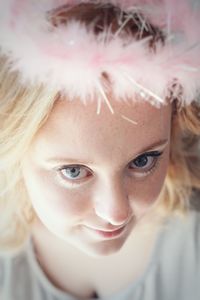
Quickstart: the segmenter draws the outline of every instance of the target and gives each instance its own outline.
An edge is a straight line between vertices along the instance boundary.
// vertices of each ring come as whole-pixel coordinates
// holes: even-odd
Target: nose
[[[118,181],[114,181],[116,182],[109,182],[105,183],[98,188],[97,187],[94,203],[94,208],[96,215],[105,221],[113,225],[118,226],[125,224],[129,219],[131,214],[131,207],[129,202],[129,198],[126,189],[122,183]]]

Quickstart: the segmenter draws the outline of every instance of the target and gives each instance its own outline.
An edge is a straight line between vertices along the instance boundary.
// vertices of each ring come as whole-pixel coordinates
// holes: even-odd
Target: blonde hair
[[[34,136],[47,119],[58,96],[57,92],[47,92],[43,86],[37,87],[23,87],[19,82],[19,77],[17,73],[8,72],[9,66],[5,57],[0,59],[0,80],[1,84],[0,91],[0,124],[1,128],[0,137],[0,166],[1,170],[0,175],[0,207],[1,211],[0,226],[0,249],[13,249],[22,245],[29,233],[32,219],[31,208],[22,181],[22,177],[20,171],[20,163],[29,147]],[[200,189],[200,160],[199,151],[200,129],[199,106],[194,102],[189,106],[181,109],[175,108],[172,123],[172,136],[169,167],[166,179],[157,206],[159,211],[166,214],[174,212],[184,212],[187,210],[191,193],[193,189]]]
[[[1,212],[0,225],[0,249],[6,248],[10,249],[20,245],[29,231],[28,225],[31,217],[29,211],[31,212],[21,180],[20,163],[30,144],[33,137],[45,121],[51,111],[56,98],[57,93],[47,91],[44,86],[36,87],[23,87],[20,83],[19,73],[15,72],[9,72],[9,63],[5,57],[0,57],[0,109],[0,171],[0,208]]]
[[[15,249],[21,246],[28,236],[34,215],[24,187],[21,173],[20,164],[26,152],[30,146],[33,138],[39,129],[45,122],[50,114],[55,102],[58,98],[58,91],[50,91],[44,86],[22,86],[20,75],[16,72],[11,72],[9,63],[6,57],[0,56],[0,125],[1,129],[0,136],[0,206],[1,213],[0,224],[0,249]],[[172,136],[169,167],[166,179],[161,193],[156,206],[159,213],[164,215],[177,212],[185,213],[189,206],[189,200],[194,189],[200,189],[200,160],[199,151],[200,129],[200,122],[199,107],[196,100],[189,106],[181,108],[178,107],[178,103],[174,100],[174,110],[172,122]],[[156,42],[160,40],[164,43],[163,35],[159,31],[151,30],[155,34],[153,43],[149,45],[153,49]]]

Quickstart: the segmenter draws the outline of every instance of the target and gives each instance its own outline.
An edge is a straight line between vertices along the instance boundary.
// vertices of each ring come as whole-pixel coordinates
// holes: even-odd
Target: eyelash
[[[155,168],[163,152],[156,151],[152,151],[140,155],[130,162],[128,166],[129,166],[129,170],[133,173],[133,176],[138,177],[144,177],[150,174]],[[58,175],[61,179],[63,181],[66,183],[68,182],[71,185],[77,185],[82,183],[89,177],[94,173],[90,170],[90,169],[83,165],[67,165],[61,167],[56,170]],[[132,163],[136,163],[139,159],[146,158],[147,160],[150,156],[152,158],[152,162],[149,167],[144,166],[144,168],[135,166],[134,168],[130,167]],[[69,178],[68,179],[66,175],[64,175],[64,171],[69,170],[71,169],[78,170],[81,172],[85,172],[85,175],[81,177],[83,178],[77,178],[75,176],[73,180],[73,178]]]
[[[64,184],[68,183],[72,186],[73,185],[83,183],[84,180],[92,175],[92,171],[90,169],[83,165],[65,165],[67,166],[63,166],[57,169],[57,173],[58,173],[60,179],[66,183]],[[81,178],[68,178],[62,173],[68,169],[80,169],[80,170],[85,172],[89,174],[90,175],[84,176]]]
[[[132,163],[136,163],[137,161],[138,160],[142,158],[149,159],[147,158],[152,158],[152,162],[151,162],[150,166],[146,167],[146,165],[143,167],[137,167],[137,166],[133,168],[130,167],[129,169],[130,169],[132,173],[132,169],[133,171],[135,176],[138,177],[144,177],[150,174],[156,168],[159,161],[163,153],[164,152],[156,151],[152,151],[140,155],[133,160],[129,165],[129,167]]]

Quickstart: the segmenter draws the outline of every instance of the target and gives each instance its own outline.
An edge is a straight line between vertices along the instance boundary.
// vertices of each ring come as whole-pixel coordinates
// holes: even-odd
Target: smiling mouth
[[[86,226],[85,228],[93,234],[98,237],[98,236],[102,238],[109,239],[116,238],[120,236],[122,234],[126,227],[126,225],[124,225],[124,226],[118,229],[111,231],[107,231],[96,229],[89,227]]]

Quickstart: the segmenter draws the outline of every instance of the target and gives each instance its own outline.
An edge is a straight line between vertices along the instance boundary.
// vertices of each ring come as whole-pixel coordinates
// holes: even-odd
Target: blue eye
[[[60,167],[59,171],[63,177],[70,180],[83,179],[88,176],[89,172],[90,171],[86,168],[82,166],[65,166],[61,168]]]
[[[152,157],[148,157],[147,155],[142,155],[140,156],[136,159],[133,161],[134,165],[139,168],[147,167],[145,166],[148,165],[150,159],[152,159]]]
[[[78,177],[80,174],[80,167],[67,167],[69,168],[62,169],[62,173],[64,173],[67,177],[74,178]]]
[[[157,151],[151,151],[153,152],[148,152],[143,154],[139,156],[135,159],[129,164],[129,168],[133,170],[139,171],[143,171],[143,172],[151,170],[155,165],[157,161],[159,156],[161,156],[162,153]]]

